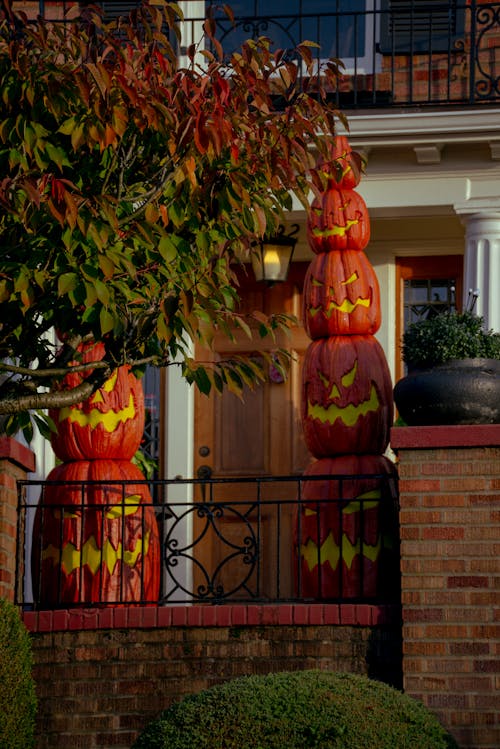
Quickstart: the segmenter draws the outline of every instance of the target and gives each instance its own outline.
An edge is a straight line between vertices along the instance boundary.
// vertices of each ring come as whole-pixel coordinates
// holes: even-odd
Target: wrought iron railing
[[[234,0],[235,18],[231,21],[221,10],[223,3],[207,0],[206,10],[212,13],[217,25],[217,35],[227,53],[238,47],[244,39],[263,35],[270,38],[274,48],[292,49],[300,42],[307,39],[319,45],[312,50],[319,61],[333,56],[345,62],[345,76],[331,95],[339,107],[350,109],[455,105],[499,104],[500,96],[500,3],[480,0],[348,0],[288,0]],[[76,4],[68,1],[49,3],[44,0],[26,1],[23,8],[61,21],[65,10]],[[108,18],[123,13],[137,4],[137,0],[103,0],[104,13]],[[201,34],[202,18],[186,18],[183,40],[197,41]],[[192,5],[199,10],[199,2]]]
[[[271,39],[275,48],[291,49],[306,38],[318,44],[314,53],[318,61],[331,57],[339,58],[345,65],[345,75],[332,95],[338,105],[345,108],[398,107],[452,104],[460,105],[498,103],[500,95],[500,4],[479,0],[445,1],[413,0],[382,0],[376,3],[369,0],[333,0],[329,3],[301,0],[285,3],[280,0],[248,0],[237,3],[238,14],[232,23],[219,11],[213,11],[218,25],[218,35],[225,49],[230,52],[246,37],[264,35]]]
[[[399,554],[397,481],[394,475],[383,475],[300,478],[292,477],[161,481],[142,485],[138,482],[20,482],[19,489],[16,602],[28,608],[53,609],[62,607],[128,604],[215,604],[251,602],[302,602],[306,601],[396,603],[399,597]],[[325,479],[335,489],[325,499]],[[149,495],[160,498],[157,504],[148,501]]]

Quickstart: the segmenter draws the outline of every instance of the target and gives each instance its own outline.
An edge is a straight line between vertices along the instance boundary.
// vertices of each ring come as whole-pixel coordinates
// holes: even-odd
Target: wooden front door
[[[277,343],[290,349],[294,358],[286,381],[272,373],[268,381],[254,390],[246,389],[242,400],[227,390],[221,395],[214,394],[207,397],[197,392],[195,399],[195,476],[233,479],[300,475],[311,459],[303,442],[300,414],[301,364],[304,353],[310,342],[301,325],[296,325],[290,338],[285,336]],[[234,503],[231,507],[224,507],[216,518],[203,513],[195,520],[194,537],[203,536],[203,541],[196,548],[194,571],[195,585],[219,588],[226,595],[232,591],[244,598],[257,595],[283,596],[292,592],[293,566],[292,554],[295,484],[271,480],[260,485],[258,497],[255,482],[241,482],[198,486],[194,496],[198,502],[209,501]],[[307,263],[295,264],[287,282],[270,287],[247,281],[241,290],[243,308],[293,314],[300,318],[302,283]],[[257,356],[263,351],[272,351],[278,344],[270,338],[250,340],[239,331],[233,343],[221,338],[215,340],[214,351],[197,350],[197,360],[204,360],[238,354]],[[280,511],[272,502],[277,499],[290,500]],[[279,564],[280,590],[276,581]]]

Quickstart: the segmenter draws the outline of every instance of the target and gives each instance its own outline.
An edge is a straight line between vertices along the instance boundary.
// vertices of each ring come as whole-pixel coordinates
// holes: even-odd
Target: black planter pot
[[[492,359],[475,359],[454,360],[431,369],[413,371],[399,381],[394,388],[394,400],[402,419],[411,426],[462,424],[479,424],[500,423],[500,361]]]

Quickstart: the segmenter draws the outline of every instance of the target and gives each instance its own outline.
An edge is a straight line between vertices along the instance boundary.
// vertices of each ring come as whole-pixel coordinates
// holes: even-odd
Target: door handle
[[[200,479],[205,481],[211,478],[213,472],[211,466],[205,464],[200,466],[199,467],[197,471],[197,477]]]
[[[198,467],[197,476],[201,481],[206,482],[211,478],[212,474],[212,468],[208,465],[204,464]],[[206,483],[202,483],[201,486],[202,501],[205,502],[206,500]]]

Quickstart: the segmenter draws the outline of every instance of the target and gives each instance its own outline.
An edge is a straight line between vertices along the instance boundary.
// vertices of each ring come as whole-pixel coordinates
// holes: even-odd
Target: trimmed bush
[[[0,748],[5,749],[30,749],[34,744],[34,727],[36,712],[36,704],[35,687],[31,672],[32,666],[32,651],[29,635],[20,617],[18,609],[8,601],[0,599]]]
[[[500,334],[490,330],[484,330],[484,319],[469,311],[461,313],[447,312],[410,324],[403,336],[403,358],[410,368],[431,368],[455,359],[474,358],[483,358],[500,359]]]
[[[441,726],[435,716],[420,703],[384,684],[358,675],[320,671],[304,671],[244,677],[215,686],[196,695],[192,695],[173,705],[147,727],[134,744],[133,749],[448,749],[457,747],[455,741]]]

